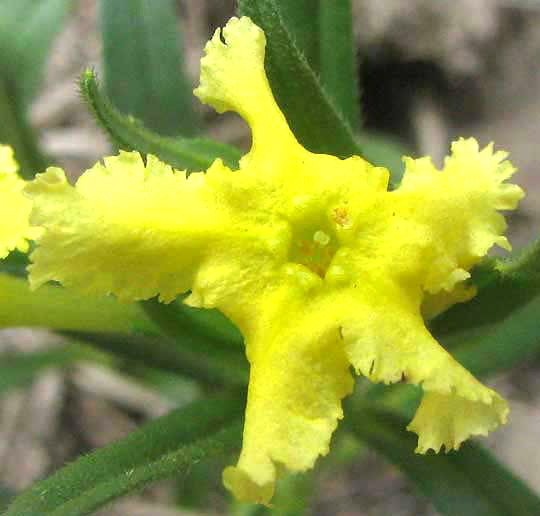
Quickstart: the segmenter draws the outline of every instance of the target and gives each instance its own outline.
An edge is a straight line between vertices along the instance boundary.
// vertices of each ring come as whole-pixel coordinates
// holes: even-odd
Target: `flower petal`
[[[473,435],[485,434],[506,420],[508,410],[506,402],[496,393],[479,382],[447,353],[433,338],[425,327],[415,300],[408,294],[388,287],[384,290],[365,288],[361,294],[365,308],[357,317],[344,324],[342,332],[346,351],[352,364],[358,372],[375,382],[393,383],[400,381],[422,386],[424,396],[416,415],[408,428],[419,435],[418,452],[424,453],[430,448],[438,451],[444,445],[446,450],[457,449],[464,440]]]
[[[322,212],[328,199],[350,201],[349,211],[354,209],[352,201],[358,202],[364,188],[371,189],[376,186],[386,190],[388,179],[388,171],[373,166],[357,156],[342,161],[334,156],[310,153],[299,144],[289,128],[286,120],[274,98],[266,76],[264,62],[266,42],[264,32],[247,17],[230,19],[222,30],[218,28],[205,48],[205,55],[201,60],[201,73],[200,86],[193,92],[202,102],[210,105],[220,112],[231,110],[240,114],[249,124],[252,135],[252,146],[250,152],[240,160],[240,168],[257,176],[264,187],[265,199],[259,196],[261,210],[269,206],[289,220],[298,215],[303,219],[307,203]]]
[[[437,170],[428,158],[415,159],[405,158],[406,170],[401,185],[392,195],[396,210],[403,218],[408,220],[410,230],[402,236],[410,247],[411,239],[430,243],[424,248],[420,265],[423,270],[422,287],[430,293],[435,293],[443,289],[449,291],[458,283],[469,277],[468,271],[495,244],[509,250],[509,243],[503,235],[506,225],[504,218],[497,210],[514,209],[524,193],[517,185],[502,183],[516,172],[502,151],[493,153],[492,144],[479,151],[477,140],[471,139],[460,139],[452,144],[452,153],[446,160],[442,171]]]
[[[201,60],[201,69],[200,86],[193,92],[202,102],[210,105],[220,113],[231,110],[237,112],[249,124],[252,134],[252,150],[242,160],[244,165],[256,156],[259,163],[269,160],[273,162],[283,154],[287,155],[291,148],[302,151],[274,99],[265,72],[264,63],[266,39],[263,31],[247,17],[238,18],[232,17],[223,29],[218,28],[205,48],[205,56]]]
[[[211,296],[213,287],[219,291],[230,284],[230,289],[246,284],[236,276],[240,265],[252,260],[252,267],[261,266],[257,259],[257,233],[250,218],[240,219],[229,203],[232,194],[227,196],[227,184],[232,172],[217,160],[207,174],[195,173],[186,178],[185,172],[175,171],[149,154],[146,166],[137,152],[121,152],[118,156],[105,158],[105,164],[98,164],[81,176],[75,187],[69,185],[61,169],[51,168],[26,187],[26,191],[35,201],[31,220],[47,229],[31,256],[30,281],[36,287],[50,280],[55,280],[89,294],[113,293],[123,300],[136,300],[149,298],[159,294],[162,300],[169,301],[193,286],[202,285]],[[216,249],[221,249],[220,274],[207,263],[217,263]],[[200,272],[200,267],[212,271],[210,279]],[[250,254],[245,251],[250,245],[255,249]],[[244,240],[244,246],[234,243],[238,240]],[[227,260],[233,265],[227,270]]]
[[[488,390],[490,397],[480,400],[467,399],[463,394],[443,394],[436,392],[426,392],[414,417],[407,429],[416,433],[419,437],[416,453],[426,453],[430,448],[438,452],[443,444],[446,451],[459,449],[460,445],[471,436],[486,435],[500,425],[505,423],[509,409],[505,400],[492,391]],[[472,388],[468,394],[472,397],[480,392],[477,388]]]
[[[25,253],[28,249],[28,239],[34,239],[38,234],[38,228],[32,228],[29,224],[29,217],[31,209],[31,201],[24,196],[22,192],[25,182],[17,174],[18,166],[13,157],[13,151],[10,146],[0,145],[0,259],[5,258],[11,250],[17,249]]]
[[[248,356],[251,363],[249,390],[242,451],[237,467],[228,467],[224,473],[224,484],[241,500],[268,504],[273,492],[276,477],[282,469],[294,472],[304,471],[312,467],[317,457],[328,452],[330,438],[342,414],[341,399],[351,391],[353,385],[347,358],[341,346],[338,327],[329,298],[310,303],[309,288],[303,291],[295,282],[293,270],[289,278],[265,300],[259,320],[247,338]]]
[[[455,304],[460,303],[464,303],[470,300],[476,295],[477,291],[476,287],[468,285],[463,282],[461,282],[456,284],[454,288],[450,291],[442,290],[434,294],[426,293],[422,301],[421,312],[424,320],[430,320],[447,310]]]

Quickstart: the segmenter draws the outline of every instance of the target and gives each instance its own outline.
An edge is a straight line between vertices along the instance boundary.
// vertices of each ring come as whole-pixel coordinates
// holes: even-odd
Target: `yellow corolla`
[[[419,434],[417,451],[457,449],[468,436],[484,434],[506,420],[507,404],[497,393],[478,382],[437,343],[426,328],[420,311],[426,296],[448,306],[448,298],[465,299],[467,273],[494,244],[507,248],[504,218],[496,210],[513,209],[524,193],[518,186],[502,183],[515,172],[503,152],[493,152],[491,145],[481,150],[473,139],[455,141],[443,169],[438,171],[428,158],[406,160],[406,171],[400,187],[388,192],[388,172],[356,156],[345,159],[310,153],[297,142],[272,96],[264,70],[265,33],[247,18],[233,19],[206,45],[197,97],[221,112],[235,110],[250,124],[253,146],[234,172],[217,159],[206,173],[193,173],[188,177],[148,155],[146,162],[135,152],[110,157],[83,174],[74,187],[68,184],[62,171],[52,167],[25,189],[34,201],[33,222],[46,228],[31,257],[30,280],[35,287],[52,279],[93,295],[112,293],[124,300],[146,299],[158,295],[165,303],[191,288],[188,305],[221,309],[242,331],[251,368],[242,451],[237,465],[224,470],[224,483],[241,500],[269,503],[278,471],[302,471],[312,467],[318,456],[327,453],[332,432],[342,416],[341,401],[353,388],[350,366],[376,383],[403,381],[423,387],[424,396],[409,429]]]
[[[31,209],[31,201],[22,194],[25,183],[17,174],[18,166],[14,158],[11,147],[4,145],[0,145],[0,259],[5,258],[9,252],[15,249],[26,252],[28,248],[28,240],[37,236],[37,229],[29,226],[29,217]]]

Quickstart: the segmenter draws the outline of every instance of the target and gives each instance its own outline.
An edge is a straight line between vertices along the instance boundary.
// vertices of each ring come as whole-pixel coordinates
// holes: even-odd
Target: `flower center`
[[[303,265],[322,278],[324,278],[327,269],[338,247],[336,238],[330,233],[332,232],[319,229],[301,232],[303,233],[297,236],[293,240],[290,252],[290,261]]]

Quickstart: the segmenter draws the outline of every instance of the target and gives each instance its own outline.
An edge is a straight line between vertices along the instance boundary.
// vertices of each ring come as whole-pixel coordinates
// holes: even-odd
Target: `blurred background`
[[[511,243],[518,248],[537,234],[540,227],[540,161],[536,139],[540,133],[540,1],[531,0],[455,0],[451,2],[420,0],[352,0],[365,128],[398,141],[412,155],[431,155],[439,166],[451,141],[459,136],[475,136],[483,146],[493,140],[497,149],[505,149],[519,172],[515,179],[528,193],[518,212],[509,217]],[[17,492],[78,455],[122,437],[147,418],[155,417],[196,396],[196,388],[188,383],[180,385],[165,377],[141,382],[112,368],[81,364],[64,371],[48,371],[26,387],[11,391],[0,398],[0,491]],[[63,166],[72,179],[113,149],[99,128],[81,100],[76,81],[83,69],[91,65],[102,76],[101,43],[97,0],[76,0],[52,40],[42,79],[28,106],[27,115],[38,145],[51,162]],[[393,467],[379,459],[374,453],[357,450],[363,461],[348,460],[345,469],[321,479],[321,488],[313,495],[313,514],[366,515],[432,515],[437,514]],[[489,437],[489,447],[536,491],[540,491],[540,449],[534,445],[540,432],[540,362],[535,362],[489,382],[511,400],[510,423]],[[178,25],[188,79],[194,87],[198,83],[199,62],[204,44],[217,26],[222,26],[234,12],[233,0],[182,0],[177,2]],[[160,484],[101,511],[99,515],[160,516],[199,514],[195,500],[191,510],[174,508],[176,498],[198,480],[194,478]],[[250,140],[246,125],[235,115],[218,116],[192,98],[206,135],[248,149]],[[43,332],[17,329],[0,331],[0,351],[37,349],[58,344],[59,337]],[[208,495],[216,513],[225,510],[221,496]]]

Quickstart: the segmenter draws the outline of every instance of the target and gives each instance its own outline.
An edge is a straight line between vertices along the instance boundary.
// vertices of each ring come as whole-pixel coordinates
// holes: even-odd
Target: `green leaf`
[[[317,76],[302,53],[294,43],[294,38],[284,22],[284,12],[278,0],[238,0],[238,8],[239,14],[248,16],[265,31],[267,39],[265,66],[274,95],[295,135],[302,145],[313,152],[332,154],[341,157],[347,157],[354,154],[362,155],[361,149],[355,139],[351,127],[336,108],[333,101],[323,88]]]
[[[137,304],[120,303],[112,297],[101,297],[80,295],[76,292],[53,285],[44,285],[35,291],[31,291],[27,280],[19,277],[0,272],[0,327],[44,327],[57,330],[64,330],[114,332],[130,332],[137,328],[155,333],[159,331],[158,327],[154,325]]]
[[[538,322],[540,311],[540,297],[535,297],[512,310],[511,314],[488,327],[486,326],[468,335],[458,334],[441,338],[442,343],[451,350],[454,357],[475,375],[485,376],[509,369],[540,353],[540,326]],[[505,300],[501,300],[501,304],[505,304]]]
[[[358,76],[356,61],[356,50],[352,28],[352,12],[350,0],[343,0],[339,2],[329,2],[325,0],[274,0],[281,14],[281,18],[294,45],[306,59],[312,70],[319,76],[321,86],[332,99],[337,109],[354,131],[359,130],[361,123]]]
[[[57,367],[63,367],[88,356],[81,349],[73,346],[65,346],[57,348],[41,351],[29,352],[25,353],[5,352],[0,354],[0,395],[13,388],[20,387],[28,384],[35,379],[36,376],[47,369]]]
[[[213,329],[207,325],[211,319],[200,319],[194,318],[193,310],[186,306],[178,304],[163,304],[154,299],[140,303],[151,320],[166,334],[169,335],[176,341],[183,352],[192,354],[194,362],[204,363],[209,372],[217,379],[221,379],[236,385],[246,385],[248,378],[248,364],[244,355],[241,337],[238,332],[235,340],[227,340],[220,337],[221,333],[219,328]],[[224,319],[218,319],[214,317],[214,321],[228,328],[231,324]],[[206,316],[212,318],[212,314]]]
[[[19,174],[26,179],[32,179],[36,173],[42,172],[46,167],[48,163],[46,159],[41,152],[38,145],[37,138],[27,119],[26,112],[20,104],[21,102],[20,96],[17,91],[17,84],[7,78],[0,71],[0,121],[0,142],[11,145],[15,152],[15,156],[20,168]],[[0,60],[0,70],[2,66],[2,62]]]
[[[62,333],[73,338],[82,340],[100,350],[158,369],[186,376],[203,382],[209,386],[217,386],[230,385],[243,386],[247,385],[249,376],[248,365],[243,349],[243,340],[240,333],[232,323],[216,310],[196,309],[183,304],[179,301],[165,305],[153,299],[139,304],[153,326],[133,327],[141,333],[134,335],[74,331]]]
[[[472,271],[471,283],[478,289],[478,293],[470,302],[463,304],[457,304],[431,322],[431,330],[438,335],[453,335],[452,340],[461,339],[479,333],[483,333],[493,325],[497,326],[502,320],[511,316],[513,311],[530,302],[536,297],[540,295],[540,239],[507,260],[487,258]]]
[[[377,133],[364,131],[358,136],[363,152],[363,157],[372,164],[388,169],[390,173],[390,190],[396,187],[400,184],[404,169],[404,164],[402,157],[411,155],[410,151],[404,146],[391,137]]]
[[[40,84],[46,59],[55,36],[59,33],[73,0],[19,0],[15,2],[8,0],[0,0],[0,121],[0,142],[13,146],[20,169],[20,174],[27,179],[31,179],[35,174],[44,170],[48,162],[39,148],[36,136],[27,119],[27,109]]]
[[[114,144],[125,150],[136,150],[144,154],[153,154],[165,162],[178,169],[187,169],[191,171],[206,170],[216,158],[220,158],[229,166],[235,168],[242,154],[239,150],[232,146],[199,138],[175,138],[163,137],[147,129],[138,121],[132,117],[124,115],[114,108],[106,96],[100,92],[95,73],[91,70],[87,70],[81,75],[80,86],[82,95],[98,122],[108,135]]]
[[[183,303],[183,299],[189,296],[186,294],[179,298],[173,303],[165,305],[168,311],[168,324],[180,326],[180,331],[183,332],[188,324],[197,333],[205,336],[210,339],[225,343],[230,346],[243,350],[243,337],[239,329],[224,315],[218,309],[196,308],[187,305]],[[159,310],[164,304],[152,300],[149,314],[152,318],[152,307]],[[170,331],[174,331],[173,327],[169,326]]]
[[[55,38],[60,32],[69,11],[74,2],[70,0],[18,0],[14,2],[10,0],[0,0],[0,60],[2,75],[11,81],[12,86],[11,91],[16,97],[16,103],[25,109],[34,96],[42,78],[44,66],[48,57],[51,46]]]
[[[447,348],[451,350],[456,359],[476,375],[487,375],[510,368],[539,353],[540,349],[540,326],[537,321],[540,310],[540,240],[510,259],[504,260],[488,258],[472,271],[472,283],[477,286],[478,293],[469,303],[457,304],[430,322],[430,329],[436,338]]]
[[[242,386],[247,385],[249,376],[247,362],[242,353],[232,350],[221,342],[211,341],[195,334],[191,334],[186,328],[184,336],[172,338],[153,336],[81,332],[75,331],[61,332],[62,334],[90,345],[97,349],[145,366],[189,377],[212,387],[228,385]]]
[[[360,130],[361,120],[359,94],[358,73],[356,62],[356,49],[353,36],[352,23],[352,9],[350,0],[331,1],[321,0],[319,4],[320,61],[319,70],[322,86],[334,100],[337,108],[354,130]]]
[[[311,514],[310,507],[314,492],[314,474],[311,469],[310,471],[292,474],[285,476],[277,481],[276,495],[272,501],[276,508],[275,510],[267,510],[266,514],[271,514],[277,516],[298,516]]]
[[[132,0],[125,2],[102,0],[100,5],[103,46],[105,89],[113,104],[126,114],[139,118],[146,126],[162,134],[191,136],[197,132],[199,121],[193,107],[192,86],[184,71],[183,53],[178,30],[176,13],[174,0]]]
[[[487,451],[472,443],[466,443],[459,452],[451,452],[447,454],[431,454],[423,455],[415,454],[416,436],[403,430],[407,424],[407,419],[390,411],[358,403],[345,417],[345,423],[355,435],[397,466],[432,503],[441,514],[452,516],[529,516],[540,514],[540,500],[524,483],[505,468]]]
[[[293,42],[298,49],[305,57],[310,66],[315,72],[319,71],[320,50],[319,37],[319,6],[320,0],[277,0],[282,14],[282,19],[291,35]]]
[[[193,464],[203,461],[214,461],[239,448],[241,437],[241,427],[239,423],[232,423],[240,418],[242,403],[239,399],[223,397],[199,401],[146,424],[123,439],[83,457],[61,469],[50,477],[35,484],[18,496],[9,508],[5,516],[39,515],[44,516],[81,516],[91,513],[108,502],[157,480],[178,475],[187,475]]]
[[[233,516],[299,516],[313,514],[310,510],[310,506],[313,494],[313,487],[314,475],[312,471],[298,473],[285,475],[277,481],[276,491],[272,501],[272,507],[265,507],[261,505],[248,504],[235,501],[232,502],[229,514]]]
[[[15,492],[11,489],[1,484],[0,485],[0,511],[4,511],[15,496]]]
[[[27,278],[27,267],[29,264],[28,253],[23,253],[17,250],[15,250],[10,252],[6,258],[0,260],[0,273],[5,273],[21,278]]]

